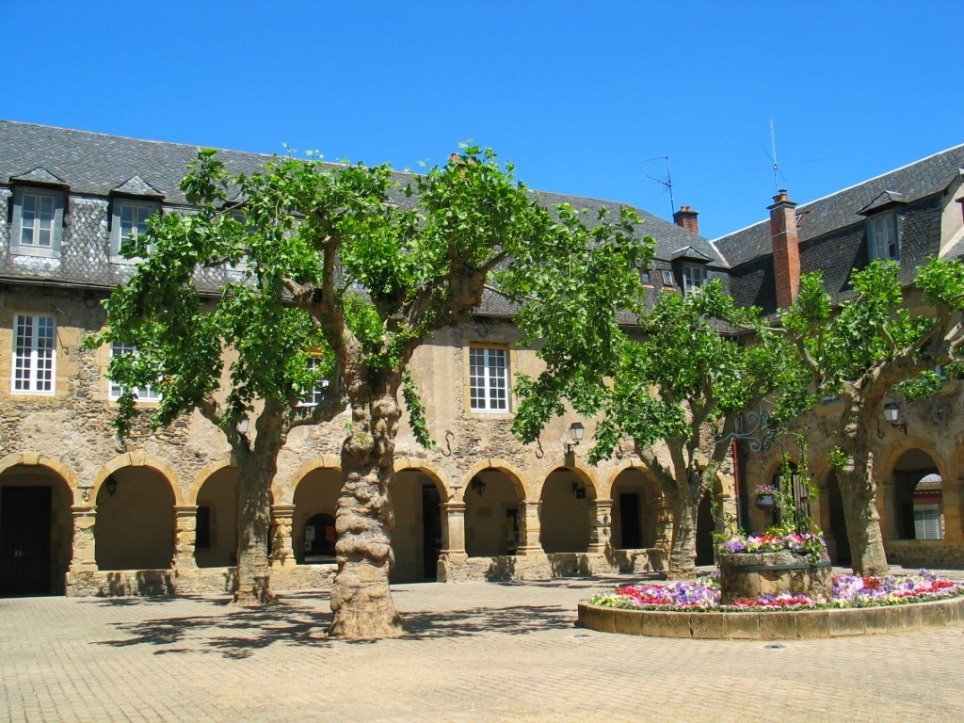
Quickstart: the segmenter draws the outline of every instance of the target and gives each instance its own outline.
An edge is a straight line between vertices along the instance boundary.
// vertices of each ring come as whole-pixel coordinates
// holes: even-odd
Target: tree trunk
[[[694,579],[696,575],[696,525],[697,503],[689,492],[687,484],[683,482],[673,495],[668,496],[673,525],[667,570],[667,579]]]
[[[852,566],[855,573],[863,575],[886,575],[890,571],[884,547],[876,501],[876,484],[874,478],[872,457],[865,445],[853,440],[852,454],[848,456],[845,465],[838,473],[838,481],[842,495],[847,532],[852,556]]]
[[[394,523],[388,487],[393,477],[393,455],[400,410],[393,391],[384,390],[372,399],[352,400],[353,430],[343,444],[341,458],[344,480],[336,515],[337,544],[336,551],[338,567],[331,594],[332,621],[329,636],[353,639],[396,637],[404,633],[402,622],[393,604],[389,584],[389,574],[394,562],[389,533]]]
[[[242,606],[255,607],[270,603],[275,600],[270,588],[270,570],[268,558],[271,506],[270,487],[276,471],[277,452],[272,456],[250,454],[242,465],[239,504],[237,563],[238,586],[232,603]]]

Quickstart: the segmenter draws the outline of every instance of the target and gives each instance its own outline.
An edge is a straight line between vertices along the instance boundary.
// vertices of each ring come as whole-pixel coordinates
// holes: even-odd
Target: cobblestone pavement
[[[964,627],[859,638],[771,643],[640,638],[594,632],[574,627],[576,601],[612,586],[614,580],[568,580],[525,584],[484,583],[399,585],[393,595],[413,634],[403,639],[362,643],[327,641],[323,633],[330,615],[326,596],[304,593],[285,595],[284,604],[261,611],[231,609],[215,596],[157,600],[36,598],[0,600],[0,720],[291,720],[302,719],[397,720],[557,719],[664,720],[964,720]]]

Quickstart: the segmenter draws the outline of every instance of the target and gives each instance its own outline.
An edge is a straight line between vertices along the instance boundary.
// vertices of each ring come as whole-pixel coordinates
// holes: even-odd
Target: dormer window
[[[885,259],[899,260],[900,256],[897,220],[897,214],[892,211],[870,217],[867,221],[867,232],[870,260]]]
[[[145,202],[119,198],[114,201],[112,219],[111,250],[112,256],[121,260],[121,249],[132,240],[135,235],[144,235],[147,230],[147,218],[159,211],[159,204],[155,202]]]
[[[58,256],[62,233],[64,206],[64,192],[54,189],[16,186],[14,192],[12,215],[13,224],[12,243],[12,251],[16,254],[40,256]]]
[[[684,296],[699,290],[706,284],[706,269],[704,265],[683,263],[680,268],[681,278],[681,286]]]

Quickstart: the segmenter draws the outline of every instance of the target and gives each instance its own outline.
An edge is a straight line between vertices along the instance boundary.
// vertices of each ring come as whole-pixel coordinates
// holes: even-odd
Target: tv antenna
[[[781,165],[793,165],[824,160],[828,160],[828,157],[822,157],[793,161],[783,164],[779,162],[777,154],[775,126],[774,119],[771,117],[769,121],[770,143],[770,150],[768,154],[771,163],[767,166],[759,166],[738,171],[726,174],[722,177],[726,177],[760,170],[764,168],[771,169],[773,176],[774,190],[777,191],[781,188],[780,179],[783,179],[783,187],[788,186],[788,181],[781,171]]]
[[[670,172],[669,155],[663,155],[644,160],[643,163],[646,163],[658,160],[665,160],[666,174],[665,179],[647,175],[648,178],[662,185],[668,190],[671,204],[671,219],[676,211],[674,202],[672,182]]]

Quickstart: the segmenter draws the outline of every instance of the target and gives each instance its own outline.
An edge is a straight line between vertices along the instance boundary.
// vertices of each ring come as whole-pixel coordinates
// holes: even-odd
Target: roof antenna
[[[643,163],[659,160],[664,160],[666,168],[666,175],[665,179],[659,178],[653,176],[647,175],[648,178],[662,185],[668,189],[670,198],[671,208],[670,218],[672,218],[676,211],[673,193],[672,182],[670,172],[669,155],[663,155],[644,160]]]
[[[779,169],[779,164],[777,156],[775,133],[775,124],[773,119],[771,116],[770,121],[771,158],[771,162],[774,179],[774,190],[777,191],[779,190],[778,176],[780,172]]]

